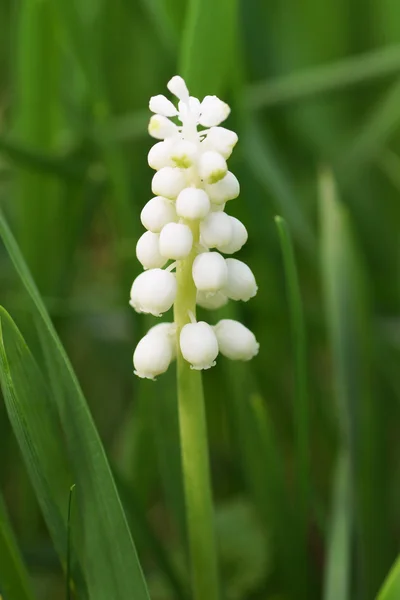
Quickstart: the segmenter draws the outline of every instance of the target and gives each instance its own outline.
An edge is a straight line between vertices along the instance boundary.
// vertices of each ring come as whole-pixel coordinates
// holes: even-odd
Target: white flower
[[[162,322],[157,324],[149,329],[146,335],[148,336],[153,335],[157,336],[162,335],[167,339],[170,345],[171,349],[172,359],[174,360],[176,357],[176,331],[177,329],[175,323],[166,322]]]
[[[145,269],[162,268],[166,263],[168,259],[161,255],[159,249],[159,234],[148,231],[147,230],[139,239],[136,246],[136,255],[139,261]]]
[[[164,167],[154,174],[152,182],[152,190],[154,194],[170,198],[175,199],[178,195],[186,186],[185,171],[178,168],[168,167]]]
[[[174,165],[171,159],[171,153],[173,145],[171,144],[171,140],[167,140],[161,141],[152,146],[148,154],[148,163],[150,167],[156,170],[160,170],[161,168]]]
[[[176,211],[179,216],[191,220],[203,219],[208,213],[210,209],[210,202],[208,196],[204,190],[199,188],[190,187],[182,190],[178,196],[176,202]]]
[[[210,150],[201,154],[198,167],[200,176],[202,180],[209,184],[214,184],[221,180],[226,176],[228,168],[227,169],[227,164],[223,156],[217,152]]]
[[[203,308],[209,310],[213,310],[218,309],[226,305],[228,301],[227,296],[221,292],[212,293],[208,293],[198,290],[197,292],[196,303]]]
[[[229,319],[223,319],[213,328],[216,335],[220,353],[233,360],[237,360],[248,361],[258,354],[259,346],[253,333],[241,323],[237,321]]]
[[[167,83],[167,87],[172,94],[176,96],[179,100],[186,101],[189,99],[189,93],[185,82],[181,76],[175,76]]]
[[[211,127],[208,131],[205,139],[202,143],[205,148],[216,151],[226,159],[228,159],[232,153],[234,147],[238,141],[238,137],[236,133],[223,127]]]
[[[225,245],[230,243],[232,239],[233,231],[230,217],[224,212],[212,212],[200,223],[200,232],[202,241],[207,247],[211,248]]]
[[[149,104],[150,109],[153,113],[157,113],[163,116],[168,117],[172,117],[177,116],[178,112],[174,104],[163,95],[159,95],[151,97]]]
[[[156,114],[151,117],[149,124],[148,130],[150,135],[155,138],[162,140],[177,134],[178,132],[178,127],[171,121],[166,117],[162,115]]]
[[[218,125],[228,117],[230,112],[230,108],[225,102],[221,101],[218,97],[214,96],[206,96],[201,103],[201,108],[200,106],[201,114],[199,119],[199,123],[205,127],[210,127]]]
[[[177,220],[177,215],[173,202],[161,196],[156,196],[147,202],[140,215],[143,226],[147,229],[155,233],[159,233],[166,224]]]
[[[150,332],[141,339],[138,344],[133,355],[134,372],[138,377],[154,380],[155,377],[165,372],[168,368],[173,359],[172,346],[168,335],[164,333],[164,329],[157,332]]]
[[[220,244],[216,246],[219,251],[226,254],[232,254],[239,251],[247,241],[248,237],[247,231],[244,225],[237,219],[235,217],[229,216],[231,227],[232,233],[230,242],[224,244]]]
[[[182,140],[177,140],[172,146],[170,153],[170,160],[174,166],[186,169],[192,166],[196,159],[197,153],[197,146],[193,142]]]
[[[179,223],[168,223],[162,230],[160,234],[159,247],[161,255],[167,258],[177,260],[184,259],[190,254],[193,243],[193,236],[191,230],[187,225]]]
[[[239,183],[237,179],[234,174],[228,171],[224,178],[217,182],[213,184],[209,184],[205,186],[206,191],[208,194],[212,203],[217,204],[222,204],[229,200],[237,198],[240,192],[240,188]]]
[[[198,255],[193,262],[192,273],[193,279],[197,289],[200,291],[214,293],[223,289],[227,282],[228,275],[226,263],[225,259],[217,252],[206,252]]]
[[[130,305],[138,312],[149,313],[158,316],[170,309],[175,300],[177,288],[176,279],[175,275],[169,271],[156,268],[141,273],[134,281],[131,289],[130,298]]]
[[[218,354],[218,345],[216,336],[211,326],[205,322],[199,322],[186,324],[182,329],[180,335],[180,347],[183,357],[191,364],[191,368],[197,370],[208,369],[215,365],[215,360]]]
[[[243,262],[232,258],[230,258],[225,260],[227,269],[227,282],[223,290],[230,299],[246,301],[255,296],[258,288],[253,274],[250,268]]]

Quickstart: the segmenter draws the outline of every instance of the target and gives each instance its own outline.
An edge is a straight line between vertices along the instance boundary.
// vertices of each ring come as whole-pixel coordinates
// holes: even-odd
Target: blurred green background
[[[226,125],[238,132],[239,142],[229,164],[241,183],[241,195],[226,208],[248,226],[249,240],[238,257],[252,266],[260,292],[250,303],[233,303],[215,313],[201,313],[211,323],[224,316],[241,320],[254,331],[262,347],[253,362],[239,365],[220,358],[217,367],[204,375],[216,521],[225,600],[372,600],[399,552],[400,535],[400,5],[394,0],[43,0],[0,0],[0,198],[2,207],[80,381],[111,464],[153,600],[188,599],[174,368],[154,383],[134,378],[131,358],[136,342],[154,320],[136,315],[128,305],[130,285],[142,268],[135,257],[135,243],[141,234],[140,211],[151,196],[147,153],[152,142],[147,133],[149,96],[165,92],[169,77],[182,74],[194,95],[218,94],[233,107]],[[38,597],[43,600],[65,599],[65,577],[43,518],[2,401],[0,405],[0,484],[10,522]],[[0,300],[18,325],[42,369],[46,361],[28,301],[3,245],[0,249]],[[293,241],[302,304],[296,296],[296,278],[289,274],[289,295],[275,214],[285,219]],[[34,408],[39,399],[28,377],[26,391]],[[63,483],[65,511],[72,478]],[[24,598],[9,592],[5,600]],[[39,432],[42,415],[37,407]]]

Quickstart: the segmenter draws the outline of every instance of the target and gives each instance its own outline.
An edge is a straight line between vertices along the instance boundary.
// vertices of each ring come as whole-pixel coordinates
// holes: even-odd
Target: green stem
[[[216,547],[213,520],[213,510],[207,440],[207,430],[201,373],[191,369],[189,363],[184,360],[179,348],[179,337],[182,327],[190,321],[189,311],[195,315],[196,307],[196,290],[192,277],[192,264],[196,254],[195,247],[199,237],[198,224],[191,224],[194,241],[194,250],[186,260],[178,261],[176,272],[177,276],[178,290],[174,308],[174,314],[178,337],[177,372],[179,423],[188,538],[192,577],[193,600],[219,600],[219,590]]]

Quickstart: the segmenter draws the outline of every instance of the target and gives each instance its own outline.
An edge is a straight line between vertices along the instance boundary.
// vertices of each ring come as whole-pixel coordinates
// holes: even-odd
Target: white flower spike
[[[230,114],[230,107],[214,95],[206,96],[202,101],[190,95],[185,82],[180,76],[175,76],[167,84],[168,89],[178,100],[178,106],[164,95],[156,95],[150,99],[149,108],[154,113],[149,122],[149,134],[158,140],[148,153],[148,164],[155,172],[152,182],[152,190],[155,196],[143,207],[140,217],[146,231],[137,242],[136,255],[145,270],[134,281],[131,290],[130,304],[138,312],[148,313],[158,317],[175,305],[176,323],[163,323],[151,328],[138,344],[134,354],[135,373],[140,377],[153,379],[165,371],[177,354],[180,361],[187,361],[192,369],[201,370],[214,366],[219,351],[232,360],[249,360],[258,353],[258,344],[253,334],[239,322],[226,319],[221,320],[214,328],[203,321],[196,322],[194,298],[196,293],[198,305],[209,310],[221,309],[229,299],[247,301],[256,294],[257,287],[253,273],[246,264],[233,258],[224,258],[219,252],[230,255],[238,251],[246,243],[248,235],[245,226],[237,219],[225,213],[225,203],[239,196],[240,190],[239,182],[226,163],[238,140],[236,133],[220,125]],[[178,261],[165,268],[168,260]]]

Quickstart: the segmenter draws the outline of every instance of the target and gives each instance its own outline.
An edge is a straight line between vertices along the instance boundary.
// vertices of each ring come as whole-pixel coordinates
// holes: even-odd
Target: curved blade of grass
[[[382,587],[377,596],[377,600],[398,600],[400,597],[400,556],[399,556],[390,571]]]
[[[351,526],[350,471],[350,466],[347,453],[342,453],[337,462],[337,469],[334,481],[333,490],[332,516],[328,544],[328,552],[326,562],[324,578],[324,592],[323,596],[324,600],[349,600],[350,598]]]
[[[37,366],[26,344],[8,313],[0,306],[0,365],[1,385],[9,418],[46,523],[55,547],[63,565],[66,563],[67,537],[66,511],[68,496],[68,490],[72,477],[66,459],[61,440],[60,424],[50,398],[49,391]],[[72,574],[79,588],[83,588],[81,575],[73,552]]]
[[[308,543],[308,528],[310,489],[310,459],[309,436],[309,407],[307,373],[307,361],[306,332],[303,313],[303,307],[293,246],[288,226],[282,217],[277,216],[275,220],[278,230],[283,258],[293,342],[295,359],[295,377],[296,381],[295,398],[293,405],[293,418],[296,441],[296,449],[295,454],[296,466],[295,470],[298,477],[298,487],[299,501],[298,512],[301,541],[305,559],[307,555]]]
[[[34,596],[28,574],[26,570],[15,539],[2,497],[0,496],[0,595],[2,592],[7,600],[34,600]]]
[[[236,26],[237,0],[220,0],[216,2],[212,0],[191,0],[188,2],[180,56],[180,65],[179,72],[185,79],[193,96],[199,96],[206,94],[219,94],[224,88],[228,79],[230,67],[233,66],[234,46]]]
[[[81,532],[85,557],[85,570],[90,594],[97,599],[127,600],[134,593],[137,600],[148,600],[148,593],[136,552],[105,453],[82,392],[64,349],[56,333],[39,294],[21,254],[4,218],[0,212],[0,235],[24,287],[32,303],[32,310],[43,336],[43,340],[48,360],[52,360],[57,374],[60,394],[55,397],[73,472],[73,480],[78,487],[77,502],[81,518]]]

